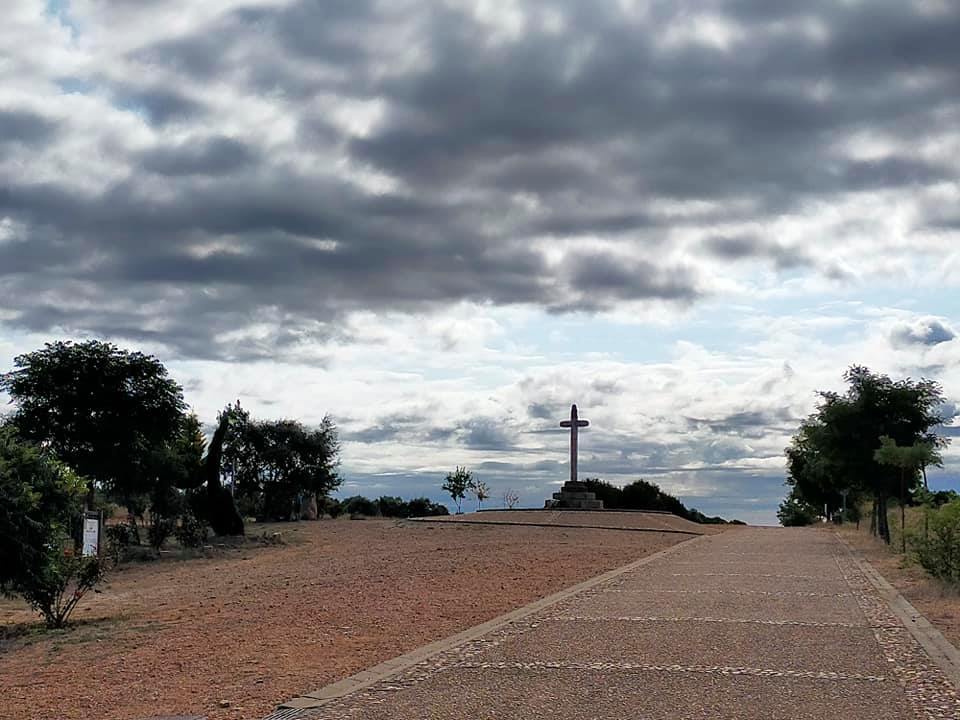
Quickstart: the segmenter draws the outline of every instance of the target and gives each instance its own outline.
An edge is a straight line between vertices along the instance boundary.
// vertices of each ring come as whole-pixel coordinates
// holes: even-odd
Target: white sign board
[[[98,516],[86,516],[84,519],[82,553],[83,556],[96,556],[99,550],[100,534],[100,521]]]

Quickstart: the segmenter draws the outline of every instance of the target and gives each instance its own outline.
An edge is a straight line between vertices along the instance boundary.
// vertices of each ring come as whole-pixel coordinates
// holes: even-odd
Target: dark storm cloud
[[[754,410],[742,411],[715,418],[699,418],[689,417],[685,419],[690,428],[699,429],[707,429],[714,433],[755,439],[764,437],[776,433],[789,433],[795,430],[801,419],[793,416],[789,410],[785,408],[771,410]]]
[[[851,134],[868,128],[911,146],[916,138],[951,130],[960,94],[960,7],[926,15],[911,3],[766,3],[755,0],[653,2],[642,20],[616,4],[550,3],[564,22],[547,30],[537,0],[520,5],[530,15],[523,33],[501,35],[466,10],[440,4],[304,1],[230,11],[175,37],[160,33],[122,58],[131,68],[94,71],[89,82],[162,135],[153,147],[118,136],[98,148],[117,168],[105,177],[59,177],[26,169],[0,185],[0,214],[14,220],[14,236],[0,245],[0,301],[20,327],[154,339],[189,355],[249,357],[332,337],[343,313],[358,309],[428,310],[458,301],[539,306],[554,312],[597,311],[631,300],[687,305],[706,295],[701,265],[684,265],[665,254],[673,228],[745,220],[759,223],[844,194],[903,188],[912,192],[955,177],[955,169],[894,149],[868,162],[845,152]],[[794,249],[768,237],[717,233],[704,242],[698,263],[763,258],[779,270],[802,270],[844,281],[845,274],[808,247]],[[0,138],[42,150],[73,134],[78,147],[86,140],[68,118],[52,125],[22,108],[0,111]],[[730,49],[694,41],[664,44],[665,36],[704,9],[740,25]],[[241,97],[258,107],[273,102],[290,124],[294,147],[278,146],[270,126],[244,131]],[[605,239],[605,250],[593,245],[549,259],[549,243],[581,237]],[[343,126],[354,105],[375,109],[365,131],[353,134]],[[275,327],[265,340],[222,340],[255,321]],[[386,175],[376,186],[356,180],[355,171]],[[463,439],[485,442],[482,429],[459,429]],[[803,32],[807,22],[819,22],[821,34]]]
[[[933,346],[951,341],[956,338],[956,333],[937,319],[926,319],[911,324],[903,323],[896,326],[891,332],[891,342],[896,346],[908,346],[912,345]]]
[[[177,121],[191,121],[197,119],[205,113],[205,104],[189,97],[179,91],[160,87],[140,87],[119,85],[114,87],[115,102],[120,106],[144,115],[149,122],[160,126]]]
[[[140,155],[140,162],[143,168],[154,173],[171,176],[204,174],[209,175],[227,174],[236,171],[253,162],[255,158],[254,152],[244,143],[224,136],[197,141],[189,141],[175,146],[154,148]]]
[[[773,242],[766,241],[759,237],[751,235],[738,235],[736,236],[713,236],[706,238],[703,242],[704,249],[710,254],[717,257],[732,261],[748,259],[769,259],[778,267],[784,269],[807,266],[814,263],[801,249],[787,247]]]
[[[696,281],[685,268],[663,268],[642,260],[619,258],[606,253],[587,253],[578,251],[570,254],[565,260],[565,268],[570,278],[570,286],[583,294],[582,300],[561,305],[561,309],[592,309],[605,307],[619,300],[654,299],[685,302],[695,300],[700,293],[696,286]]]
[[[0,143],[22,143],[29,146],[49,141],[57,129],[58,123],[50,119],[29,111],[13,111],[0,110]]]

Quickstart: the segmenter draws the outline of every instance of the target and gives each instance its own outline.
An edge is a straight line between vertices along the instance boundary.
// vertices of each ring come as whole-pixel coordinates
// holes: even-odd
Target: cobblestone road
[[[554,718],[564,720],[639,718],[768,720],[840,718],[847,720],[960,718],[960,702],[953,686],[877,593],[843,545],[829,532],[806,529],[745,529],[697,539],[669,553],[474,640],[452,647],[405,671],[319,707],[277,711],[271,719],[322,720],[342,719],[395,720],[470,718]]]

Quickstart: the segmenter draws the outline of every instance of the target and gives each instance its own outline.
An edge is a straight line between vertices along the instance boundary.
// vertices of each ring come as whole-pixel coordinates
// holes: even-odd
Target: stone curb
[[[960,691],[960,652],[875,569],[867,560],[840,535],[836,533],[837,537],[849,553],[852,560],[863,573],[882,599],[886,602],[893,613],[920,644],[929,656],[940,668],[956,689]]]
[[[673,529],[637,528],[595,525],[584,525],[549,523],[523,522],[498,521],[494,520],[445,520],[425,518],[411,518],[407,521],[414,522],[450,525],[493,525],[513,527],[537,527],[575,529],[596,529],[635,532],[646,532],[672,534],[680,534],[698,536],[704,536],[706,533]]]
[[[297,697],[280,705],[279,710],[303,710],[318,708],[331,701],[386,679],[449,649],[470,641],[537,612],[579,593],[666,556],[681,549],[713,536],[694,537],[615,569],[589,579],[457,634],[431,643],[322,688]]]

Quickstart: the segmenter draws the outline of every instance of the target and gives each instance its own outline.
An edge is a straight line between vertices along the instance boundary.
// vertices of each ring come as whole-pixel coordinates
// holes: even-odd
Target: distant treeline
[[[426,497],[415,498],[407,501],[395,496],[382,496],[377,499],[372,499],[358,495],[341,500],[327,497],[323,501],[321,511],[335,518],[341,515],[359,516],[402,518],[448,515],[449,511],[444,505],[432,502]]]
[[[693,508],[687,509],[679,499],[663,491],[656,485],[641,479],[620,488],[597,478],[589,478],[583,481],[589,491],[594,493],[598,499],[602,500],[606,509],[654,510],[670,512],[678,516],[699,524],[728,524],[726,520],[718,516],[710,517]],[[745,524],[738,520],[731,520],[729,524]]]

